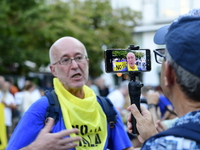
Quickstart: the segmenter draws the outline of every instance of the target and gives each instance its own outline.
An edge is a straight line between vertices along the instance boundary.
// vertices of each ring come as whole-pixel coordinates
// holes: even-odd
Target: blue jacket
[[[38,100],[29,108],[20,121],[17,126],[14,132],[13,133],[11,138],[6,149],[7,150],[17,150],[28,145],[33,142],[36,138],[41,129],[44,127],[44,123],[46,119],[46,116],[45,118],[47,108],[49,105],[46,96],[43,96]],[[121,150],[132,146],[132,145],[128,136],[124,129],[124,125],[122,121],[119,113],[117,112],[118,114],[117,121],[114,128],[110,129],[109,125],[107,126],[108,130],[108,135],[106,143],[104,149],[105,150],[108,148],[111,150]],[[52,133],[58,132],[62,130],[66,129],[64,123],[63,117],[60,109],[60,116],[58,122],[54,125],[52,129]]]

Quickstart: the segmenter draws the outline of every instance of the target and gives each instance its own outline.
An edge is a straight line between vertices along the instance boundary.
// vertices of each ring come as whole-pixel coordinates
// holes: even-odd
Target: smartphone
[[[149,49],[140,49],[136,50],[124,49],[106,49],[108,50],[104,51],[105,65],[105,71],[108,73],[119,73],[137,71],[142,72],[146,72],[151,70],[151,53]]]

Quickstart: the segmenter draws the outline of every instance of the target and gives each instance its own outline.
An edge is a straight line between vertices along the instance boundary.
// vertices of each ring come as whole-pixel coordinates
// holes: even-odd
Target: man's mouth
[[[82,75],[78,73],[78,74],[73,75],[72,78],[77,78],[81,76]]]

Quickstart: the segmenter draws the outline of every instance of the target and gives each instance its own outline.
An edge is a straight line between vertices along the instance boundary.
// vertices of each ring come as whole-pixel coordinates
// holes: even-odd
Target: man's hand
[[[130,111],[132,113],[135,118],[137,123],[136,124],[137,129],[139,133],[138,139],[142,144],[145,140],[158,133],[158,131],[156,130],[154,122],[152,116],[148,110],[143,106],[141,106],[141,113],[140,113],[135,104],[133,104],[127,108],[129,112]],[[131,133],[132,133],[131,115],[132,114],[129,114],[128,118],[128,122],[127,124],[128,128],[128,132]]]
[[[64,150],[73,148],[77,146],[78,146],[78,141],[82,140],[81,139],[81,137],[70,137],[64,138],[67,136],[73,133],[78,133],[79,131],[78,129],[74,129],[64,130],[57,133],[50,133],[51,130],[54,124],[54,119],[50,118],[48,118],[48,120],[45,126],[40,132],[37,137],[35,141],[26,147],[25,147],[19,150],[45,150],[43,149],[50,150]]]

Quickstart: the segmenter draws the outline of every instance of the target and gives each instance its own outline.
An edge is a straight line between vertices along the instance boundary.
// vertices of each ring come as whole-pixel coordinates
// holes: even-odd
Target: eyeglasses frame
[[[56,62],[50,65],[56,65],[58,63],[61,65],[65,65],[60,63],[62,62],[60,62],[63,57],[61,58]],[[65,64],[67,65],[71,64],[73,60],[77,63],[78,63],[75,59],[76,57],[72,58],[68,58],[70,59],[70,63],[69,64]],[[89,58],[85,55],[83,55],[83,58],[87,60]]]
[[[162,64],[162,62],[159,62],[157,58],[157,55],[159,55],[159,56],[164,58],[165,59],[167,58],[157,50],[162,50],[160,49],[156,49],[154,50],[153,50],[156,62],[159,64]],[[164,50],[164,48],[161,49]]]

